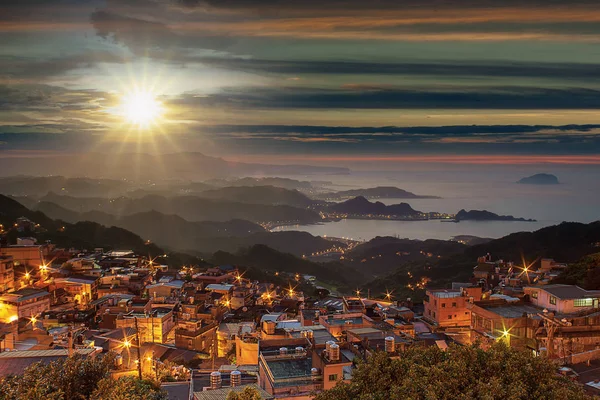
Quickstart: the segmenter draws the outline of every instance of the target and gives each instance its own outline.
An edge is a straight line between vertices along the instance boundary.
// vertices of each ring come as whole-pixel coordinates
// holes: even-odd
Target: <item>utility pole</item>
[[[136,349],[137,347],[138,368],[138,376],[141,381],[142,379],[142,366],[141,349],[140,351],[141,345],[138,323],[137,317],[134,316],[135,329],[136,329],[137,344]]]

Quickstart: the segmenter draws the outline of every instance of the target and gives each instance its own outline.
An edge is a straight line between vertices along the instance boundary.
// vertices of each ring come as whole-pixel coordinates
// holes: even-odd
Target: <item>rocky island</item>
[[[543,173],[539,173],[531,176],[520,179],[517,183],[522,184],[547,185],[559,184],[558,178],[555,175]]]
[[[469,220],[476,221],[508,221],[531,222],[537,222],[533,219],[528,219],[515,217],[508,215],[500,215],[490,212],[486,210],[473,210],[467,211],[462,209],[455,215],[455,221],[465,221]]]

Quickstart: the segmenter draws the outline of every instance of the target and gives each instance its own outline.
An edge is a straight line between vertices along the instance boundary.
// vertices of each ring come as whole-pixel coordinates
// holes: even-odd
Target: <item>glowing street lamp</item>
[[[125,339],[123,343],[123,347],[128,348],[130,348],[132,344],[131,343],[128,339]]]

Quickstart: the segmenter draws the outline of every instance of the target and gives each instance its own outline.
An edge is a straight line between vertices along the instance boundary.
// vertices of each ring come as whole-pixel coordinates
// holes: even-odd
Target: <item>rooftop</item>
[[[308,356],[303,358],[296,358],[273,360],[266,361],[267,364],[275,380],[285,380],[295,378],[311,378],[312,359]]]
[[[460,297],[461,295],[461,291],[459,290],[447,289],[449,290],[443,289],[439,289],[441,290],[428,290],[427,292],[430,296],[438,298],[451,298]]]
[[[589,291],[575,285],[557,284],[551,284],[538,288],[541,290],[547,291],[547,292],[556,297],[564,300],[567,299],[577,299],[593,297],[600,297],[600,291]]]

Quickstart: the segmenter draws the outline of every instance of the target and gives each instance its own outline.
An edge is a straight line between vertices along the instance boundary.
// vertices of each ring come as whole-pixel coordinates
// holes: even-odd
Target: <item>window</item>
[[[457,303],[455,302],[453,302],[452,305],[453,308],[456,308],[457,307]]]
[[[575,299],[574,302],[574,307],[591,307],[593,304],[593,299],[591,298],[587,298],[583,299]]]
[[[537,299],[538,297],[538,293],[539,292],[535,291],[531,293],[531,297],[534,299]]]
[[[444,308],[446,308],[446,303],[441,303],[441,307]]]
[[[330,382],[331,381],[337,381],[338,377],[338,375],[336,374],[330,374],[328,378]]]
[[[437,317],[436,316],[436,314],[434,310],[433,312],[433,318]]]
[[[556,300],[557,300],[555,296],[550,296],[549,302],[551,303],[549,304],[556,305]]]
[[[448,315],[448,319],[451,320],[452,319],[452,315]]]

